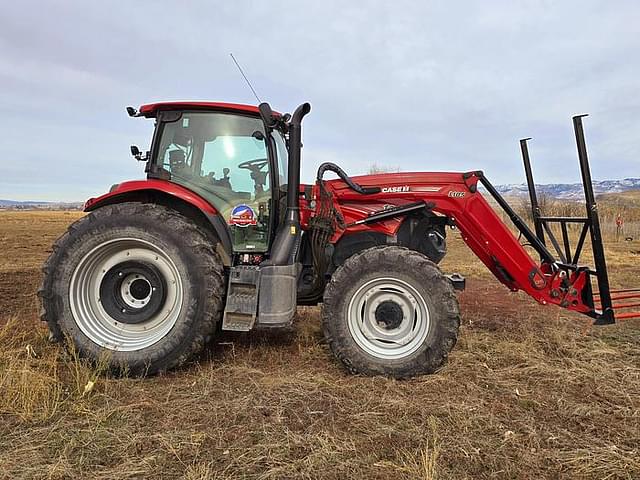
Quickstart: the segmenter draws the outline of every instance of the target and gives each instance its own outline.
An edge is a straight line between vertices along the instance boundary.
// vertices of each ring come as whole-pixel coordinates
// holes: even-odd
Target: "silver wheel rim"
[[[166,336],[174,326],[182,309],[183,299],[183,291],[181,277],[174,263],[163,250],[147,241],[131,238],[124,238],[107,241],[99,245],[86,254],[73,272],[70,284],[69,298],[72,315],[79,329],[93,342],[107,349],[122,351],[133,351],[143,349],[156,343]],[[117,320],[107,313],[101,303],[100,294],[100,287],[105,274],[120,263],[132,261],[144,262],[152,265],[161,274],[166,285],[166,296],[161,309],[151,318],[143,322],[134,324],[126,323]],[[137,305],[134,297],[127,294],[126,278],[122,285],[123,300],[134,308],[143,308],[150,299],[140,299]],[[145,277],[137,280],[149,281]]]
[[[429,333],[430,325],[429,310],[425,300],[415,288],[408,283],[400,279],[387,277],[370,280],[359,288],[352,297],[347,308],[349,330],[353,338],[360,348],[372,356],[382,359],[398,359],[411,355],[421,346]],[[392,328],[376,319],[376,311],[383,302],[396,304],[402,312],[402,318],[398,325]]]

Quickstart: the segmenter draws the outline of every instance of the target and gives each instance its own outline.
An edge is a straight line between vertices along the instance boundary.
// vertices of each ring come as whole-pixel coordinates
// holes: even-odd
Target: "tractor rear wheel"
[[[222,313],[225,284],[222,263],[216,251],[216,243],[191,220],[171,209],[159,205],[130,202],[102,207],[73,224],[56,242],[51,255],[45,264],[43,284],[39,293],[43,309],[42,318],[47,322],[54,340],[70,340],[81,356],[97,361],[107,361],[112,370],[138,375],[153,374],[179,365],[200,350],[214,333]]]
[[[434,372],[443,365],[456,342],[460,321],[458,302],[450,282],[426,256],[408,249],[394,246],[383,246],[365,250],[351,257],[335,271],[325,291],[322,318],[324,334],[332,351],[351,373],[405,378]]]

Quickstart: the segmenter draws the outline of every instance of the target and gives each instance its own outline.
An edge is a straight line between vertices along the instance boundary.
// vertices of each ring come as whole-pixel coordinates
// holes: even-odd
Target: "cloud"
[[[595,179],[640,176],[640,96],[638,90],[640,38],[634,20],[640,12],[636,2],[555,2],[545,1],[497,2],[283,2],[79,2],[30,1],[5,5],[0,23],[0,137],[1,162],[0,197],[75,200],[102,192],[115,181],[142,176],[141,167],[128,156],[128,144],[148,145],[152,122],[127,118],[123,107],[156,100],[203,99],[256,103],[227,54],[234,51],[261,96],[279,110],[292,110],[300,101],[312,101],[313,111],[306,121],[303,177],[311,181],[318,163],[337,160],[348,172],[363,173],[369,164],[397,166],[404,170],[484,170],[496,184],[522,180],[517,139],[529,135],[537,182],[569,182],[579,179],[569,116],[589,111],[586,128]]]

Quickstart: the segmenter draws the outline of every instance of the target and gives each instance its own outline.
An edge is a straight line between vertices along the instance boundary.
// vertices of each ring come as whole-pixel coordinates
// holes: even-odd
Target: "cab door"
[[[207,112],[184,112],[179,120],[165,125],[163,129],[160,148],[164,168],[171,173],[171,181],[182,184],[208,200],[220,213],[229,227],[234,253],[263,253],[268,251],[271,231],[273,204],[272,200],[273,180],[263,122],[258,118],[235,114]]]

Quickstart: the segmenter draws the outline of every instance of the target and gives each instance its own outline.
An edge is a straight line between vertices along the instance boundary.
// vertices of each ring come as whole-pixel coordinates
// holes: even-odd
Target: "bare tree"
[[[547,193],[543,192],[537,195],[537,199],[541,214],[546,215],[552,214],[556,209],[558,203],[554,197]],[[528,196],[523,196],[520,200],[520,211],[526,220],[533,222],[533,217],[530,200]]]
[[[374,175],[372,174],[391,173],[396,173],[400,172],[400,167],[396,166],[381,166],[374,162],[374,163],[369,166],[368,173],[369,174]]]

